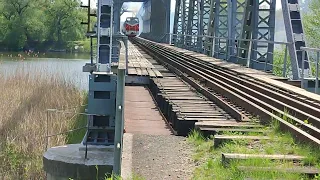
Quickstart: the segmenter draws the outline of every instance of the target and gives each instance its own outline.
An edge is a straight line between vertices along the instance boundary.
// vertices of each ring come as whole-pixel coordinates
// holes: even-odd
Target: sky
[[[125,3],[128,5],[129,9],[139,11],[140,7],[141,7],[142,3],[132,3],[128,2],[130,3]],[[127,17],[131,17],[132,15],[132,13],[129,13],[128,12],[124,13],[121,17],[121,19],[123,22],[126,18]],[[97,0],[91,0],[91,7],[95,7],[96,5]],[[81,0],[83,3],[83,5],[87,5],[88,4],[88,0]]]

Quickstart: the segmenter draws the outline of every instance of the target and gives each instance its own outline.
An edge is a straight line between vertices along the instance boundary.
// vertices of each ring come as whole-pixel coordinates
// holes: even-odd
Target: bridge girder
[[[176,2],[172,43],[179,47],[204,53],[211,56],[233,62],[239,63],[255,69],[267,71],[272,71],[273,67],[273,61],[275,25],[275,14],[276,0],[177,0]],[[291,61],[293,79],[299,79],[299,68],[301,68],[302,54],[300,48],[306,44],[303,31],[299,9],[299,5],[297,0],[281,0],[287,37],[289,53]],[[309,69],[308,55],[305,55],[305,68]],[[212,36],[215,38],[205,37],[200,37],[204,35]],[[196,36],[192,39],[191,35]]]

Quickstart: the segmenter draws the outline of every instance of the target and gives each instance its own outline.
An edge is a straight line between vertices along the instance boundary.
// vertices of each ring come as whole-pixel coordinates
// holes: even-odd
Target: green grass
[[[81,142],[83,139],[87,129],[85,128],[83,129],[69,133],[67,137],[67,144],[72,144],[81,143]],[[70,129],[75,129],[79,128],[84,127],[87,125],[87,116],[79,114],[78,116],[77,114],[76,120],[71,122],[70,125]],[[83,113],[84,113],[87,106],[81,106],[78,112]],[[88,102],[88,95],[86,94],[85,96],[86,98],[83,104],[87,104]]]
[[[133,173],[131,180],[144,180],[146,179],[141,176],[134,174]],[[106,180],[124,180],[119,176],[112,176],[114,177],[106,178],[104,179]]]
[[[255,154],[292,154],[304,156],[307,158],[301,163],[304,165],[313,165],[320,168],[320,153],[315,149],[310,146],[299,144],[297,144],[289,133],[280,132],[278,126],[280,125],[274,121],[271,126],[264,129],[271,130],[268,135],[272,140],[255,141],[243,140],[239,140],[226,143],[215,149],[213,147],[213,137],[206,138],[197,131],[192,131],[188,138],[188,142],[192,143],[195,147],[195,153],[193,157],[194,161],[199,162],[200,166],[195,170],[193,179],[222,179],[243,179],[247,178],[262,179],[277,179],[275,178],[284,179],[309,179],[308,177],[299,174],[272,172],[243,172],[237,169],[238,166],[247,166],[288,167],[292,167],[294,163],[290,162],[273,161],[262,159],[253,159],[242,161],[232,161],[227,168],[222,165],[221,153],[232,153]],[[239,135],[243,133],[224,132],[225,135]],[[259,135],[256,133],[245,133],[248,135]]]
[[[104,180],[123,180],[123,178],[121,176],[112,174],[105,174],[105,177],[99,178],[98,176],[98,172],[99,170],[97,166],[96,167],[97,173],[97,177],[91,179],[94,180],[101,180],[99,179]],[[134,173],[133,172],[131,179],[129,180],[147,180],[141,176]],[[69,180],[74,180],[71,178],[69,178]]]

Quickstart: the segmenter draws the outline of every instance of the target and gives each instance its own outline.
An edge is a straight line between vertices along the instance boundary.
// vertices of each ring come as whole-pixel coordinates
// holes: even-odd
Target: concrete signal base
[[[72,144],[68,145],[49,148],[47,152],[44,153],[43,160],[44,171],[46,172],[47,176],[47,180],[67,180],[71,179],[78,180],[89,180],[96,179],[97,175],[101,179],[111,176],[113,168],[114,156],[114,146],[96,146],[88,145],[87,150],[87,159],[85,159],[85,151],[86,147],[81,144]]]

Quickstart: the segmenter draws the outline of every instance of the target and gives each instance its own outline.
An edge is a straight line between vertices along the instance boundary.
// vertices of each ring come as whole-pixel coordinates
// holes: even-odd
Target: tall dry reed
[[[43,179],[44,175],[42,168],[42,154],[44,153],[46,144],[46,129],[47,109],[66,109],[75,113],[67,114],[59,113],[51,114],[49,120],[49,134],[67,131],[76,119],[71,119],[79,108],[72,108],[81,105],[84,99],[84,94],[77,89],[72,85],[65,82],[63,78],[59,78],[59,74],[52,76],[48,75],[39,69],[32,72],[28,72],[21,66],[13,76],[6,76],[0,73],[0,179]],[[49,146],[66,144],[66,135],[62,135],[51,138]]]

